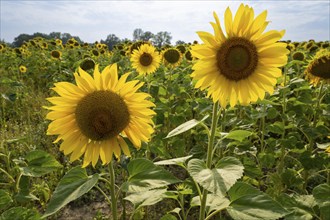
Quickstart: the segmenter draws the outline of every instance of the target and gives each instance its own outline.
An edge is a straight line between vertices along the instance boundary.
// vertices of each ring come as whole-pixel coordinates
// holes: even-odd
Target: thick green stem
[[[321,85],[319,89],[319,92],[317,98],[317,104],[315,108],[313,120],[313,127],[316,127],[318,113],[318,109],[319,110],[322,99],[321,100],[323,87],[324,84],[322,80]]]
[[[262,129],[261,138],[261,144],[260,149],[261,147],[261,152],[264,152],[265,150],[264,138],[265,130],[265,118],[266,110],[266,106],[264,103],[262,106],[262,112],[263,114],[261,120],[261,131]]]
[[[117,200],[115,192],[115,175],[113,165],[113,160],[110,164],[109,162],[109,166],[110,182],[110,188],[111,204],[111,208],[113,219],[113,220],[117,220]]]
[[[218,117],[217,113],[218,109],[218,103],[214,103],[213,107],[212,118],[211,131],[210,137],[208,143],[207,155],[206,162],[207,168],[211,168],[213,152],[214,141],[215,137],[215,133],[217,125]],[[205,189],[203,189],[202,199],[201,204],[200,211],[199,220],[204,220],[205,216],[205,214],[206,204],[208,191]]]
[[[284,127],[285,127],[286,123],[286,88],[287,74],[287,70],[288,69],[284,68],[284,84],[282,102],[283,100],[282,107],[282,120]],[[278,172],[279,174],[283,173],[284,166],[285,152],[285,147],[282,143],[281,146],[281,150],[280,163],[278,168]],[[281,139],[282,140],[284,140],[285,134],[285,128],[284,130],[282,134]]]
[[[184,220],[186,220],[186,215],[184,205],[184,195],[183,194],[179,194],[180,203],[183,219]]]

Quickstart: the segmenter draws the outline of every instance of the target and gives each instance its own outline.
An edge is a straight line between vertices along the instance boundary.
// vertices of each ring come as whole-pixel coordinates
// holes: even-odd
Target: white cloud
[[[198,38],[195,31],[212,31],[209,21],[213,21],[212,11],[216,11],[222,21],[224,12],[229,5],[234,14],[241,2],[235,1],[116,1],[5,1],[1,0],[1,38],[10,41],[21,33],[33,34],[35,32],[49,33],[53,31],[65,32],[79,36],[83,41],[92,42],[105,38],[109,34],[114,34],[121,38],[132,38],[133,29],[138,28],[155,33],[162,31],[170,31],[173,37],[172,44],[177,40],[192,41]],[[256,16],[264,10],[268,10],[268,20],[272,21],[268,29],[287,29],[285,38],[295,40],[306,40],[312,38],[318,40],[329,40],[329,3],[325,1],[252,1],[247,3],[254,8]]]

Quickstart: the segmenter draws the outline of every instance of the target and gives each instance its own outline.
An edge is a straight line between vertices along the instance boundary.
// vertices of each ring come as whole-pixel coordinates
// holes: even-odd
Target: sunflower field
[[[330,53],[329,41],[317,42],[313,40],[298,42],[281,40],[285,34],[284,30],[264,31],[268,24],[266,11],[254,16],[253,8],[242,4],[236,13],[227,8],[223,19],[214,12],[213,33],[198,31],[200,42],[164,46],[159,48],[149,42],[127,40],[110,49],[103,43],[80,43],[73,38],[64,43],[59,39],[47,39],[38,37],[23,43],[19,48],[3,43],[0,46],[0,220],[72,219],[193,220],[210,220],[221,219],[248,220],[253,219],[330,220]]]

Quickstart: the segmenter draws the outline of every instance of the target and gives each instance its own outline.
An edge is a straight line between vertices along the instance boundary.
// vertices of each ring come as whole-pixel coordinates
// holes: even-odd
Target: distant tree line
[[[133,41],[150,41],[154,45],[160,48],[161,47],[167,44],[171,44],[172,37],[170,32],[165,31],[161,31],[155,34],[149,31],[144,31],[140,28],[138,28],[133,31]],[[46,34],[37,32],[31,35],[29,34],[21,34],[15,38],[13,42],[12,41],[12,46],[16,47],[20,47],[24,42],[27,42],[32,39],[37,37],[41,37],[47,39],[61,39],[64,45],[68,40],[72,38],[76,39],[80,43],[85,43],[77,36],[73,36],[69,33],[53,32],[49,33],[51,34]],[[125,39],[121,39],[114,34],[109,34],[105,40],[101,39],[100,42],[107,45],[109,49],[113,49],[114,45],[130,40],[126,38]],[[178,44],[182,44],[186,42],[180,40],[175,43]]]
[[[51,34],[46,34],[37,32],[31,35],[27,34],[21,34],[15,38],[14,39],[13,43],[12,41],[12,46],[16,47],[20,47],[24,42],[27,42],[32,39],[37,37],[41,37],[47,39],[61,39],[64,44],[70,39],[73,38],[77,40],[77,42],[82,43],[84,42],[77,36],[72,36],[72,35],[68,33],[54,32],[49,33]]]

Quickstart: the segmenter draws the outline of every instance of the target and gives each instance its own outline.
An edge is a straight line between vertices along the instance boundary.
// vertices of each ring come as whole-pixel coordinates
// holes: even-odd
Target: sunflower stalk
[[[314,129],[316,126],[316,124],[318,120],[318,116],[317,118],[318,114],[316,113],[318,113],[322,100],[321,96],[322,97],[323,88],[324,84],[322,80],[321,82],[321,86],[320,84],[319,92],[317,98],[317,102],[314,113],[313,121],[313,125]]]
[[[115,175],[113,166],[113,162],[114,161],[110,162],[108,168],[109,168],[110,180],[110,190],[111,204],[111,208],[113,219],[113,220],[117,220],[117,199],[115,191]]]
[[[282,116],[283,114],[282,121],[285,128],[286,122],[286,114],[285,116],[286,110],[286,91],[285,91],[287,83],[287,68],[284,68],[283,85],[283,92],[282,97],[283,101],[282,106]],[[285,147],[282,143],[281,145],[281,149],[280,162],[278,168],[278,172],[279,174],[283,173],[284,165],[285,151]],[[281,139],[284,140],[285,134],[285,129],[284,129],[282,134]]]
[[[265,134],[265,120],[266,108],[266,104],[263,104],[262,107],[262,112],[263,114],[261,120],[261,145],[260,143],[261,152],[264,152],[265,150],[264,138]]]
[[[212,121],[210,133],[210,137],[208,143],[207,156],[206,160],[206,164],[207,168],[211,168],[212,163],[213,149],[214,144],[215,134],[216,129],[218,120],[218,102],[217,102],[213,104]],[[203,189],[203,191],[201,201],[200,211],[199,220],[204,220],[205,218],[205,214],[207,197],[208,191],[205,189]]]

